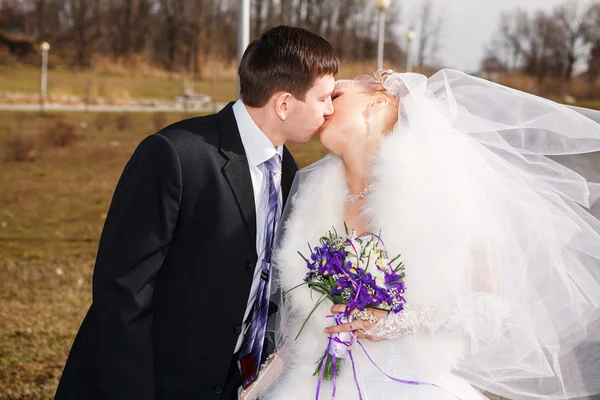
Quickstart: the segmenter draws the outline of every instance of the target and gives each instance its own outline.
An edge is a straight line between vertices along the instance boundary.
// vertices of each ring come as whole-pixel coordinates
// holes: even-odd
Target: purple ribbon
[[[359,396],[359,400],[363,400],[361,389],[357,378],[354,360],[351,349],[352,343],[355,339],[355,335],[351,333],[352,341],[344,341],[340,339],[339,334],[335,333],[329,335],[327,348],[325,352],[321,366],[316,392],[316,400],[319,400],[320,391],[324,375],[324,371],[327,363],[327,359],[330,355],[332,358],[332,371],[333,375],[332,380],[332,400],[335,400],[337,388],[337,351],[334,350],[335,345],[342,345],[346,347],[349,356],[352,364],[352,368],[355,382]],[[335,318],[336,326],[346,322],[342,319],[346,316],[340,312],[334,316],[329,314],[328,318]]]
[[[328,356],[330,349],[331,345],[331,341],[328,341],[328,346],[326,352],[325,350],[325,355],[322,363],[318,382],[316,394],[316,400],[319,400],[319,395],[320,389],[323,379],[324,372],[326,364],[326,359]]]
[[[335,400],[336,392],[336,379],[337,371],[336,364],[337,358],[332,349],[332,341],[336,343],[347,347],[348,354],[352,365],[353,376],[357,389],[360,400],[363,400],[362,394],[357,376],[355,363],[351,348],[353,342],[357,342],[371,363],[384,375],[393,381],[403,384],[417,386],[432,386],[448,393],[457,399],[461,400],[460,398],[444,388],[432,383],[410,380],[405,380],[394,377],[384,372],[375,362],[369,354],[361,342],[357,339],[355,334],[351,331],[352,341],[342,341],[337,334],[329,334],[328,346],[323,359],[316,392],[316,400],[319,400],[319,396],[325,368],[327,361],[327,357],[332,356],[333,381],[332,396],[332,400]],[[335,318],[336,325],[341,325],[343,314],[337,314],[335,317],[330,314],[329,318]]]
[[[376,235],[372,233],[364,233],[357,237],[360,238],[361,238],[365,236],[372,236],[378,239],[378,240],[383,246],[384,250],[386,253],[387,255],[387,251],[385,248],[385,244],[382,239],[382,238],[377,235]]]
[[[362,349],[365,354],[372,364],[382,373],[387,377],[393,381],[405,384],[411,385],[430,386],[443,390],[447,392],[456,398],[456,399],[461,400],[460,398],[449,391],[435,384],[426,382],[416,381],[403,380],[398,378],[394,378],[383,371],[374,361],[368,353],[361,342],[357,339],[356,341]]]

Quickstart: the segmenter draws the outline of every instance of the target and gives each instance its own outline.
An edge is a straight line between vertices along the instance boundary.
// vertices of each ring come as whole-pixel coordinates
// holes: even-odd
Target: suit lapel
[[[220,147],[221,152],[228,160],[223,169],[224,174],[235,196],[240,211],[243,217],[250,237],[254,243],[256,239],[256,214],[254,200],[254,195],[248,162],[232,107],[234,103],[229,103],[218,115],[219,119]],[[283,205],[285,205],[296,173],[298,169],[297,164],[288,149],[284,145],[282,165],[282,193]]]
[[[220,151],[229,160],[223,168],[223,172],[234,194],[241,214],[242,214],[249,236],[254,244],[256,241],[256,214],[254,200],[254,195],[250,173],[247,159],[233,111],[232,106],[235,103],[229,103],[218,115],[219,123],[220,145]]]

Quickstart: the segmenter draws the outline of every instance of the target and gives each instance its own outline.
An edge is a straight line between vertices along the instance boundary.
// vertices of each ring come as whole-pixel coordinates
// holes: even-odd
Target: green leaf
[[[304,282],[284,292],[283,293],[284,296],[286,296],[292,291],[304,285],[308,285],[310,283],[308,282]]]
[[[401,254],[399,254],[399,255],[395,257],[395,258],[390,261],[390,264],[392,264],[401,257]]]
[[[329,297],[332,288],[325,285],[326,284],[318,283],[313,283],[315,284],[311,284],[311,289],[323,294],[328,295]]]
[[[394,270],[395,273],[398,273],[398,271],[403,271],[405,268],[405,266],[403,262],[400,262],[400,263]],[[404,272],[401,276],[403,277],[404,276]]]
[[[295,340],[297,340],[304,328],[308,321],[312,315],[316,310],[319,306],[327,297],[326,295],[323,295],[316,304],[307,317],[301,327],[296,337],[295,336]]]
[[[299,251],[296,252],[302,257],[305,262],[308,262],[308,259]]]

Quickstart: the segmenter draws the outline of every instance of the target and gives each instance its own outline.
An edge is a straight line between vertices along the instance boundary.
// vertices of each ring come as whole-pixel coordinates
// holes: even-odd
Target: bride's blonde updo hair
[[[392,70],[387,70],[379,69],[371,75],[361,75],[353,79],[352,81],[361,83],[367,90],[369,92],[373,94],[382,94],[388,98],[388,104],[385,111],[384,117],[383,132],[384,134],[392,130],[392,129],[398,120],[398,111],[400,103],[400,99],[389,92],[384,86],[384,81],[395,72]]]

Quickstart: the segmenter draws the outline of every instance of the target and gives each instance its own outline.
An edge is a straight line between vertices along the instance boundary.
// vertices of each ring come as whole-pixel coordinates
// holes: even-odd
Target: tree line
[[[503,72],[518,71],[534,77],[540,82],[546,78],[560,78],[568,81],[580,74],[587,75],[594,83],[600,76],[600,1],[580,2],[569,0],[550,11],[541,11],[529,12],[519,9],[504,13],[500,16],[498,29],[488,48],[486,57],[482,62],[482,70],[489,72]]]
[[[95,53],[116,59],[142,55],[151,63],[171,71],[201,72],[206,59],[236,60],[237,47],[238,0],[0,0],[0,30],[11,33],[27,35],[39,42],[46,40],[52,44],[52,51],[71,66],[85,68],[89,66]],[[375,58],[377,42],[377,11],[372,0],[251,0],[251,38],[256,38],[267,28],[281,24],[300,26],[320,34],[330,40],[344,60],[358,60]],[[399,43],[396,29],[402,10],[398,1],[386,13],[387,22],[386,59],[400,65],[404,53]]]

